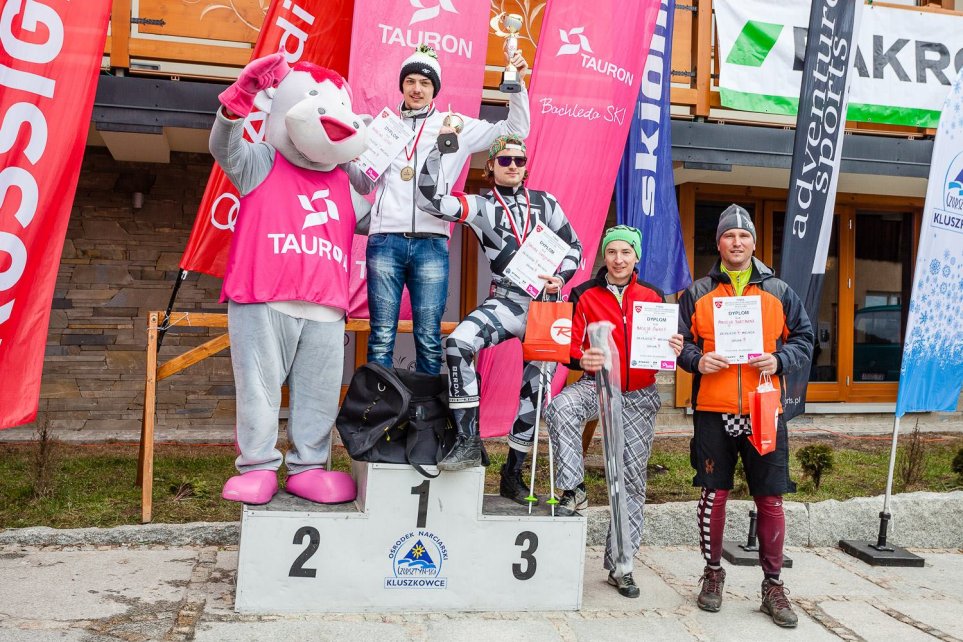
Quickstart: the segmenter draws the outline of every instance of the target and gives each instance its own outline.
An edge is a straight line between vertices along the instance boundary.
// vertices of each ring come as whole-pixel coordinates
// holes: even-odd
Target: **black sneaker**
[[[525,484],[521,474],[513,474],[507,470],[507,466],[503,465],[500,472],[501,473],[499,495],[512,501],[525,506],[529,505],[529,487]],[[538,504],[538,498],[532,504]]]
[[[569,517],[575,515],[577,511],[584,510],[589,506],[586,491],[584,487],[580,486],[572,490],[564,490],[556,508],[556,516]]]
[[[444,471],[456,471],[478,466],[482,466],[482,447],[481,438],[476,435],[468,437],[464,437],[460,435],[457,440],[455,445],[451,451],[442,461],[438,462],[438,469]]]
[[[613,586],[617,587],[619,594],[628,598],[638,598],[640,595],[640,591],[633,578],[632,573],[628,573],[619,578],[614,577],[614,572],[610,572],[608,578],[608,583]]]

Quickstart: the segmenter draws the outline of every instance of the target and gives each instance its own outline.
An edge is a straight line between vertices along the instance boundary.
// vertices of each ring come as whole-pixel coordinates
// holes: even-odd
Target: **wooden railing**
[[[248,60],[270,0],[138,0],[134,16],[132,0],[113,0],[111,31],[105,49],[108,67],[133,75],[158,75],[208,78],[231,80]],[[714,31],[713,0],[677,0],[672,55],[673,85],[670,99],[674,106],[684,107],[690,117],[723,119],[736,116],[736,112],[721,109],[718,87],[718,57]],[[525,20],[518,44],[527,59],[533,62],[546,0],[489,0],[493,11],[519,12]],[[491,34],[486,61],[485,87],[491,89],[497,88],[504,39]],[[923,130],[866,123],[849,123],[850,129],[908,135],[928,133]],[[878,4],[895,8],[962,15],[960,11],[951,11],[931,2],[927,7]]]
[[[140,441],[138,469],[136,483],[141,486],[142,522],[147,524],[152,519],[153,473],[157,388],[158,382],[174,375],[230,347],[230,340],[227,330],[228,324],[227,313],[172,312],[166,328],[175,330],[179,327],[221,329],[225,332],[162,363],[158,363],[158,339],[165,314],[157,310],[148,313],[147,328],[146,367],[144,409]],[[366,333],[370,330],[368,319],[348,319],[345,325],[345,332]],[[400,320],[398,324],[398,333],[412,333],[412,321]],[[457,324],[453,322],[442,322],[441,329],[443,336],[451,333]],[[288,395],[286,385],[282,390],[282,407],[287,407]],[[346,390],[342,385],[342,399]]]

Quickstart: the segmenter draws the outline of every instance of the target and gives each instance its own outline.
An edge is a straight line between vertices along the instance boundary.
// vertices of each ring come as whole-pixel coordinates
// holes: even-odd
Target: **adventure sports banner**
[[[671,56],[675,0],[662,0],[654,34],[641,78],[640,89],[616,183],[617,219],[619,223],[633,226],[642,231],[642,255],[646,258],[638,264],[640,278],[667,293],[675,293],[687,287],[692,281],[683,241],[676,197],[671,154],[671,118],[669,100],[671,85]]]
[[[602,230],[608,213],[614,183],[636,101],[660,7],[660,0],[643,0],[629,3],[618,0],[601,0],[589,3],[582,0],[557,0],[546,5],[529,93],[532,116],[531,132],[526,142],[532,168],[526,185],[553,193],[583,243],[583,264],[566,287],[566,291],[591,278]],[[514,341],[485,350],[478,358],[482,384],[481,423],[483,436],[506,435],[516,412],[522,362],[520,344]],[[564,372],[559,374],[554,385],[559,386]]]
[[[286,0],[274,0],[266,15],[252,54],[252,60],[282,50],[289,65],[302,60],[331,68],[342,74],[347,73],[348,51],[348,37],[350,32],[352,0],[300,0],[296,3]],[[183,270],[200,272],[223,278],[234,225],[239,211],[239,194],[219,166],[214,165],[187,245],[179,265]],[[266,114],[256,109],[245,121],[245,137],[256,142],[263,139],[263,126]]]
[[[24,2],[5,1],[0,12],[0,222],[0,368],[3,383],[0,387],[0,430],[33,421],[37,412],[50,310],[70,211],[74,200],[106,36],[111,0],[49,0]]]
[[[355,109],[360,113],[378,114],[386,106],[396,110],[400,105],[402,98],[399,75],[403,61],[413,53],[416,46],[425,43],[436,50],[441,70],[441,87],[434,107],[472,117],[478,117],[483,88],[490,13],[489,3],[476,0],[440,0],[430,3],[417,0],[386,2],[382,0],[355,0],[355,16],[351,36],[349,81],[352,87]],[[366,238],[356,234],[352,251],[352,259],[356,267],[351,274],[349,315],[353,318],[368,318],[364,271],[366,252]],[[401,318],[410,318],[410,309],[406,295],[401,312]],[[453,186],[453,190],[461,190],[468,167]]]
[[[811,321],[817,319],[833,223],[837,187],[841,158],[847,101],[852,78],[853,42],[860,32],[863,0],[813,0],[808,43],[805,51],[786,210],[780,276],[799,296]],[[782,402],[786,421],[803,412],[810,368],[804,367],[785,376],[786,387]]]
[[[935,128],[952,80],[963,65],[963,15],[887,7],[869,4],[865,7],[858,39],[851,98],[847,114],[849,120]],[[720,97],[723,106],[742,110],[792,115],[796,113],[810,10],[810,0],[787,0],[780,2],[765,0],[716,0],[714,4],[720,53]]]
[[[963,239],[963,73],[957,79],[944,105],[933,150],[906,329],[896,410],[897,418],[907,412],[956,410],[963,385]]]

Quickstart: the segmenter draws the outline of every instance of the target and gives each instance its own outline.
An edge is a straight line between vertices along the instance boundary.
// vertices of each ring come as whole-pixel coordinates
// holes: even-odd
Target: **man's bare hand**
[[[592,347],[587,349],[580,360],[580,365],[584,371],[590,374],[593,374],[602,368],[604,364],[604,352],[599,348]]]
[[[703,355],[699,362],[698,367],[699,372],[703,374],[709,374],[718,372],[729,367],[729,363],[723,356],[716,352],[710,352]]]
[[[759,369],[760,373],[766,375],[775,375],[778,365],[778,360],[773,354],[767,353],[763,353],[763,354],[753,358],[748,361],[749,364]]]

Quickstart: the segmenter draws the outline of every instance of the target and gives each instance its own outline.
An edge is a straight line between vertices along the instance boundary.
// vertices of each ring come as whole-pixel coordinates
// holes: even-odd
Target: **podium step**
[[[440,611],[492,611],[575,610],[581,606],[586,527],[585,517],[552,517],[548,504],[537,505],[530,516],[527,507],[498,496],[484,496],[484,469],[480,467],[458,472],[446,472],[433,479],[424,478],[408,465],[355,463],[354,474],[360,490],[356,502],[337,505],[320,505],[280,492],[268,505],[243,507],[235,609],[245,613]]]

